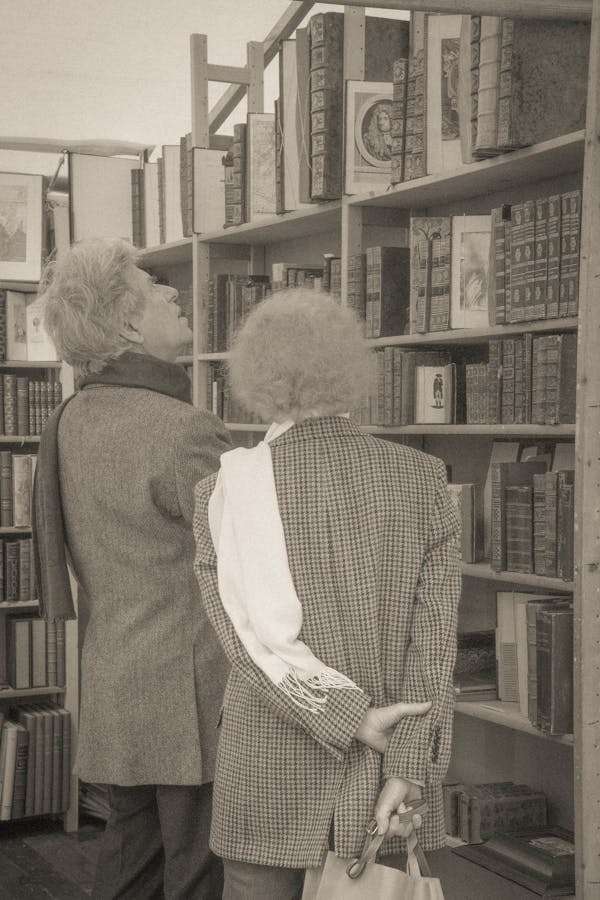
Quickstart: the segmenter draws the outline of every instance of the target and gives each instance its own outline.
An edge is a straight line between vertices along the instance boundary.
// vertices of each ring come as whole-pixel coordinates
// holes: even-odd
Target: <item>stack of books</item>
[[[39,435],[50,414],[62,401],[62,384],[58,378],[34,379],[29,377],[6,373],[0,379],[0,434],[11,436]]]
[[[446,825],[447,833],[451,836],[458,837],[467,844],[478,844],[499,833],[521,832],[525,829],[539,829],[547,826],[547,801],[544,794],[526,785],[509,782],[497,782],[484,784],[471,785],[460,783],[447,783],[443,785]]]
[[[16,690],[51,686],[65,687],[65,624],[63,619],[51,622],[32,616],[10,617],[6,618],[7,640],[7,678],[8,686]]]
[[[62,813],[69,807],[71,758],[71,717],[69,712],[60,706],[46,705],[22,706],[14,710],[8,718],[0,711],[0,821],[11,821],[34,815]]]

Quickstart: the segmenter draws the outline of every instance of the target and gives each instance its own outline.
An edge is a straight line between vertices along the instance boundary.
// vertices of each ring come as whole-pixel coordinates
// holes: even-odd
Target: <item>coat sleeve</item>
[[[273,712],[307,733],[337,759],[342,760],[352,741],[365,712],[371,704],[370,698],[361,690],[349,689],[329,689],[325,705],[317,712],[310,712],[297,705],[266,676],[247,653],[222,605],[218,588],[217,564],[208,524],[208,500],[216,483],[213,477],[198,485],[196,491],[196,507],[194,519],[194,531],[196,542],[195,570],[201,594],[208,616],[231,663],[271,708]]]
[[[194,415],[189,417],[184,427],[175,437],[175,477],[178,505],[183,517],[191,524],[193,519],[194,507],[194,490],[197,483],[218,470],[220,455],[231,448],[231,437],[220,419],[207,411],[195,410]]]
[[[456,635],[458,608],[461,590],[460,525],[448,492],[445,468],[441,461],[436,461],[435,494],[428,530],[427,546],[423,559],[416,592],[410,643],[408,650],[401,695],[401,699],[408,702],[432,701],[432,707],[426,715],[405,717],[396,726],[384,756],[384,777],[398,776],[411,781],[425,783],[441,781],[447,769],[451,752],[453,709],[453,675],[456,653]]]

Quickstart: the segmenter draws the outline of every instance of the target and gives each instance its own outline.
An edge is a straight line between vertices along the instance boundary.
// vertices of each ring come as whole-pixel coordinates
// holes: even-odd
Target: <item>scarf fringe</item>
[[[333,669],[325,668],[318,673],[311,675],[304,674],[295,669],[291,669],[286,674],[278,686],[289,698],[294,704],[312,713],[320,713],[327,700],[327,694],[330,689],[347,689],[360,690],[356,684],[346,676]]]

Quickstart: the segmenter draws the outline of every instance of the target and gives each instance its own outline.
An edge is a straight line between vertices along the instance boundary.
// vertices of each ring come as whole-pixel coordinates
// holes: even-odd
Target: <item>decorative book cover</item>
[[[532,460],[527,462],[493,462],[490,467],[491,478],[491,565],[493,570],[498,572],[507,570],[507,530],[506,488],[514,486],[528,486],[532,489],[532,478],[534,474],[540,474],[546,472],[547,466],[545,461]]]
[[[548,734],[572,733],[573,729],[573,610],[560,606],[549,606],[538,609],[536,621],[537,643],[537,709],[538,727]]]
[[[292,211],[308,204],[300,200],[300,154],[303,149],[303,141],[308,144],[308,134],[303,137],[297,127],[303,127],[304,123],[298,120],[300,111],[298,104],[299,91],[298,54],[295,40],[285,40],[281,42],[279,54],[279,112],[282,136],[282,167],[281,171],[282,183],[282,211]]]
[[[393,74],[392,123],[391,127],[392,141],[391,166],[391,185],[403,182],[405,171],[406,120],[407,108],[408,58],[394,60]]]
[[[434,241],[440,241],[439,247],[446,246],[451,257],[452,248],[446,245],[451,242],[451,217],[410,217],[410,333],[426,333],[430,325],[432,301],[434,254]],[[443,292],[435,302],[439,312],[439,305],[445,302]],[[447,294],[448,316],[450,298]]]
[[[58,357],[55,347],[44,328],[43,317],[44,302],[42,298],[36,298],[26,303],[26,358],[31,361],[57,361]]]
[[[452,363],[444,366],[416,366],[415,424],[450,424],[454,421],[455,393],[455,367]]]
[[[427,174],[434,174],[459,169],[463,167],[460,133],[460,125],[458,109],[459,71],[459,53],[461,22],[461,15],[428,15],[427,20],[427,90],[426,111],[427,143]]]
[[[44,179],[42,175],[0,172],[0,279],[7,281],[39,281],[44,251],[44,198],[45,188]],[[127,174],[128,202],[130,194],[130,182]],[[130,212],[128,208],[129,219],[128,224],[131,229]]]
[[[299,200],[301,204],[311,203],[310,188],[310,136],[311,130],[310,89],[310,43],[309,28],[296,28],[296,62],[298,91],[295,105],[296,115],[296,132],[298,149],[299,169]]]
[[[274,166],[275,144],[275,122],[273,113],[249,113],[247,119],[246,174],[247,179],[246,190],[246,208],[247,222],[275,214],[275,177]]]
[[[427,158],[427,80],[428,73],[426,63],[427,55],[427,14],[422,12],[412,12],[410,22],[410,46],[407,91],[405,156],[405,180],[412,180],[426,175],[428,171]]]
[[[27,327],[26,304],[27,297],[24,293],[8,290],[6,294],[6,353],[8,361],[27,361]]]
[[[393,84],[380,82],[346,81],[346,145],[345,152],[346,168],[345,189],[347,194],[354,194],[371,192],[383,192],[390,182],[392,161],[392,126]]]
[[[488,324],[488,299],[490,275],[489,267],[491,235],[491,216],[452,216],[452,247],[450,328],[485,328]]]

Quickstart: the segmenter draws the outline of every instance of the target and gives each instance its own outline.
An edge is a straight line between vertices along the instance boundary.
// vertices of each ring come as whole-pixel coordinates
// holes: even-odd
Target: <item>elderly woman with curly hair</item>
[[[222,455],[220,472],[197,485],[194,529],[197,545],[195,568],[210,618],[233,666],[225,693],[217,761],[211,846],[225,860],[225,900],[290,900],[300,894],[305,869],[320,866],[330,843],[339,857],[358,854],[368,820],[375,814],[386,854],[399,851],[407,831],[396,816],[403,803],[423,794],[429,805],[420,832],[425,850],[443,846],[444,836],[441,784],[450,757],[457,610],[460,590],[459,525],[448,495],[444,463],[422,452],[366,434],[346,415],[365,395],[372,372],[371,357],[354,314],[318,292],[299,290],[272,295],[254,310],[237,336],[230,361],[231,388],[249,410],[272,423],[265,440],[251,450],[240,448]]]

